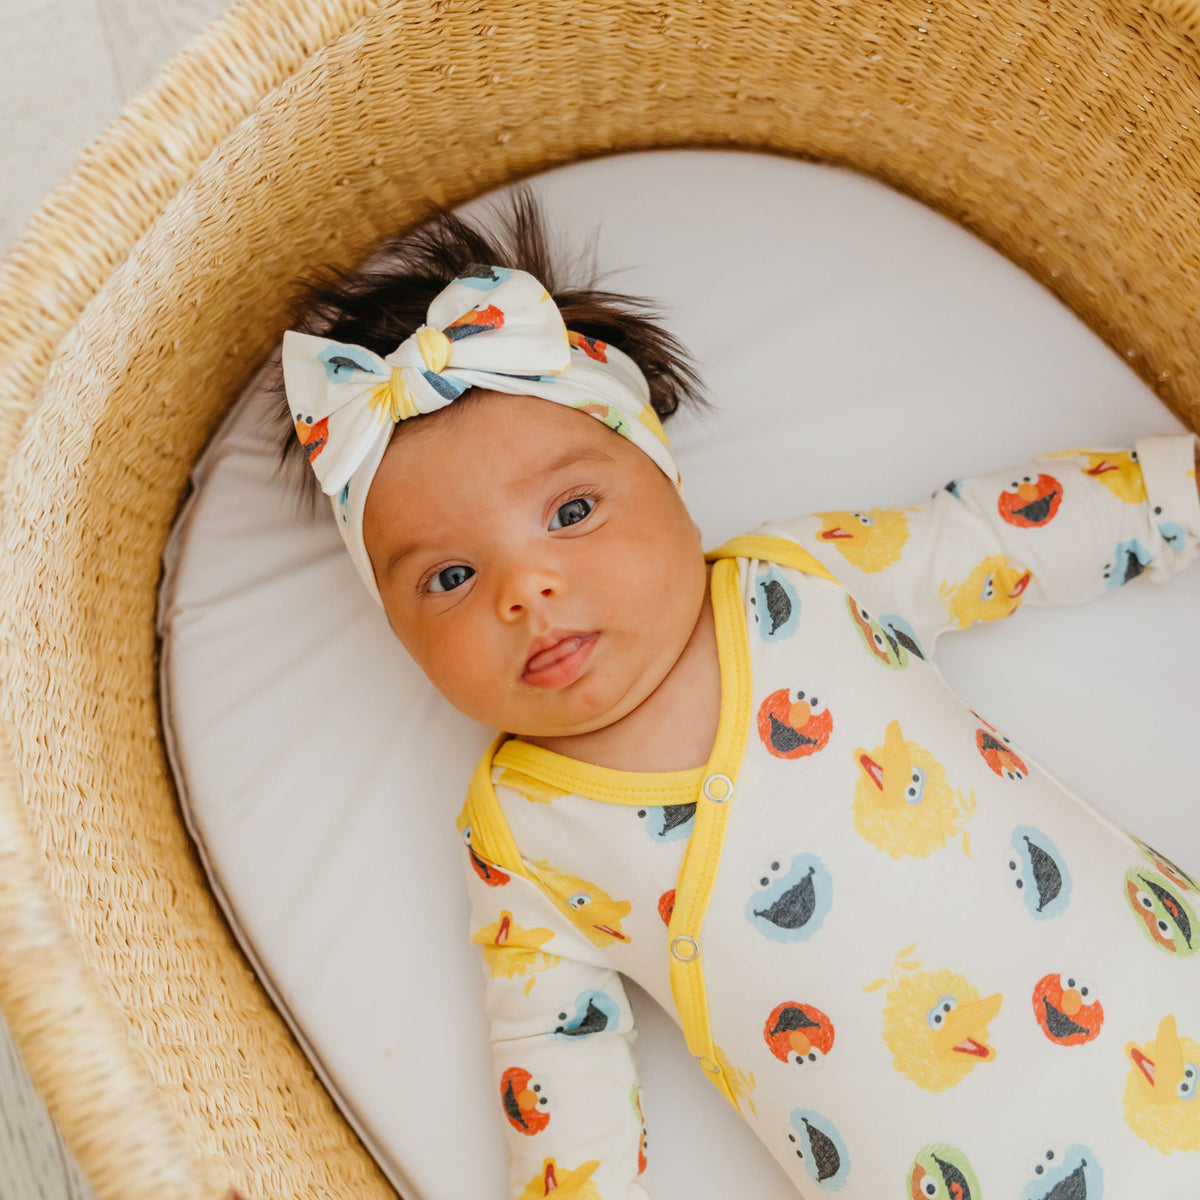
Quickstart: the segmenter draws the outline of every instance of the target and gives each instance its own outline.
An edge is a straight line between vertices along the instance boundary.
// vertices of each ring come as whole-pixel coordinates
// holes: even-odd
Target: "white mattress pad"
[[[315,520],[302,517],[274,474],[278,421],[253,383],[206,450],[167,550],[160,608],[164,728],[186,820],[218,898],[250,959],[336,1100],[402,1194],[414,1200],[499,1199],[507,1194],[505,1150],[482,1013],[483,973],[469,935],[456,817],[473,764],[492,734],[453,711],[414,668],[359,582],[324,504]],[[617,156],[571,165],[530,181],[570,246],[598,228],[602,287],[653,297],[698,362],[718,411],[667,421],[687,500],[709,547],[772,518],[812,511],[918,503],[949,480],[1077,446],[1129,447],[1139,435],[1185,430],[1123,361],[1032,279],[965,230],[875,181],[841,169],[736,151],[671,150]],[[1058,779],[1195,874],[1200,864],[1200,785],[1195,748],[1200,672],[1200,569],[1157,585],[1144,576],[1088,605],[1062,609],[1024,607],[1012,618],[942,637],[935,661],[953,689]],[[648,1131],[648,1190],[661,1200],[795,1197],[792,1185],[695,1066],[674,1023],[632,985]]]

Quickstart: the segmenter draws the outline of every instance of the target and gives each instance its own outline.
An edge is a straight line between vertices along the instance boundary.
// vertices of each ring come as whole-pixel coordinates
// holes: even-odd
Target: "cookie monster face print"
[[[791,1112],[786,1136],[796,1159],[801,1163],[808,1178],[824,1191],[836,1192],[842,1189],[849,1175],[850,1163],[848,1152],[838,1132],[828,1119],[813,1110],[798,1108]]]
[[[1151,559],[1149,552],[1136,539],[1118,545],[1110,560],[1104,564],[1103,575],[1107,587],[1111,590],[1125,585],[1143,573]]]
[[[1029,914],[1040,920],[1058,916],[1066,910],[1071,892],[1071,878],[1061,855],[1045,833],[1032,826],[1019,826],[1012,832],[1011,849],[1006,861],[1012,885],[1019,893]]]
[[[690,835],[697,805],[693,804],[667,805],[639,808],[635,810],[637,820],[642,823],[648,835],[655,841],[662,842],[685,840]]]
[[[1103,1173],[1096,1154],[1089,1146],[1075,1144],[1064,1147],[1050,1147],[1038,1153],[1031,1171],[1032,1178],[1020,1194],[1020,1200],[1102,1200],[1104,1194]]]
[[[791,584],[787,582],[777,568],[770,564],[762,564],[756,582],[755,594],[750,598],[753,622],[761,637],[768,642],[781,640],[794,633],[798,625],[800,613],[800,602]]]
[[[829,874],[821,860],[810,853],[793,856],[784,869],[784,859],[773,859],[765,866],[757,879],[757,885],[746,904],[746,917],[757,930],[769,939],[780,942],[800,942],[808,939],[819,930],[832,905],[832,886]]]

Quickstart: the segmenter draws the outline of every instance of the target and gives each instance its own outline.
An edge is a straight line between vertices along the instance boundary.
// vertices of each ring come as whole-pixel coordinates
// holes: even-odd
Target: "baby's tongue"
[[[539,671],[551,666],[574,651],[581,643],[586,635],[581,634],[567,637],[555,645],[544,650],[530,658],[526,666],[526,671],[531,673]]]

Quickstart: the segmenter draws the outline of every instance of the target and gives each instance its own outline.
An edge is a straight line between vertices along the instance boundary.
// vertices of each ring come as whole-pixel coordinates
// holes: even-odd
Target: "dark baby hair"
[[[425,323],[428,307],[438,293],[473,263],[522,269],[543,283],[558,307],[567,328],[618,347],[636,363],[647,379],[653,408],[663,420],[684,403],[701,409],[708,406],[696,369],[683,345],[657,323],[663,318],[646,298],[596,289],[595,242],[590,267],[563,263],[549,239],[545,217],[535,194],[524,184],[492,208],[497,228],[461,218],[443,206],[431,203],[427,214],[383,241],[365,265],[354,269],[322,268],[309,276],[294,299],[290,328],[336,341],[360,345],[384,357]],[[320,494],[287,408],[281,367],[274,367],[269,386],[280,398],[280,467],[312,506]]]

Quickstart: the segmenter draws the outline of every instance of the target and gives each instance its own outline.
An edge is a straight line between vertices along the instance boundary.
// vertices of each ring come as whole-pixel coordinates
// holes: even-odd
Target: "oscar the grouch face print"
[[[636,1082],[632,1085],[630,1099],[641,1128],[641,1136],[638,1147],[637,1174],[640,1175],[644,1173],[648,1165],[648,1138],[640,1088]]]
[[[906,1200],[982,1200],[982,1192],[977,1178],[965,1153],[943,1142],[923,1147],[914,1158],[908,1174]]]
[[[849,613],[868,651],[882,664],[892,669],[905,669],[910,661],[910,655],[921,659],[925,656],[912,626],[897,614],[883,614],[877,619],[860,603],[853,597],[847,596],[846,602]]]
[[[1186,893],[1154,870],[1134,867],[1125,873],[1125,894],[1129,905],[1144,933],[1156,947],[1176,957],[1187,958],[1194,956],[1200,948],[1200,931],[1194,910],[1184,898]]]

